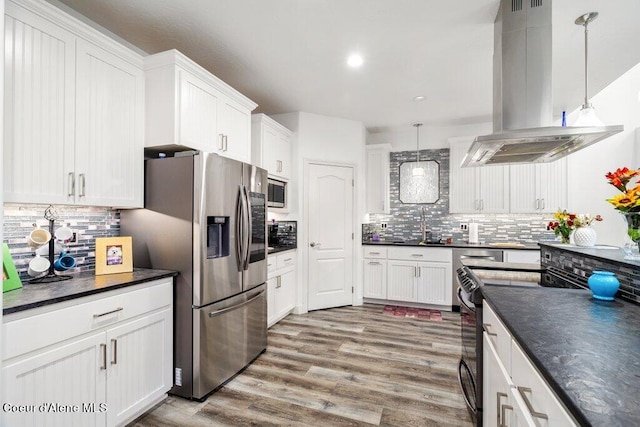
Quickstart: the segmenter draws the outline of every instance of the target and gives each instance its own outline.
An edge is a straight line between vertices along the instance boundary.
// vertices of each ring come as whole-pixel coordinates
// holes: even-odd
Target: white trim
[[[355,231],[359,223],[357,220],[358,216],[356,191],[358,182],[357,175],[358,169],[356,163],[337,162],[304,158],[303,163],[303,182],[300,184],[303,189],[303,198],[302,215],[305,225],[302,229],[304,233],[300,233],[301,228],[299,226],[298,241],[298,249],[302,248],[301,254],[303,271],[302,272],[303,282],[305,285],[300,287],[301,298],[299,300],[300,304],[296,314],[307,313],[309,305],[309,264],[310,260],[309,251],[309,198],[309,169],[310,165],[332,166],[350,168],[353,182],[352,199],[352,221],[353,227],[352,231],[353,235],[352,254],[352,285],[354,290],[352,293],[351,305],[355,307],[357,299],[356,296],[360,291],[360,283],[357,283],[357,268],[360,264],[360,259],[358,256],[362,251],[355,246],[361,245],[360,233]]]

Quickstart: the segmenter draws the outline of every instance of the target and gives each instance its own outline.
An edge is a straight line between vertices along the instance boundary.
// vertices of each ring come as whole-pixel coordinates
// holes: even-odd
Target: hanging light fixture
[[[425,174],[424,168],[422,168],[420,164],[419,141],[419,128],[424,124],[420,123],[414,123],[413,126],[416,127],[417,134],[416,151],[416,164],[413,169],[412,171],[412,175],[415,176],[424,176]]]
[[[584,26],[585,44],[585,54],[584,58],[585,68],[585,78],[584,82],[585,90],[585,95],[584,102],[574,125],[578,127],[589,126],[605,126],[599,119],[596,114],[593,106],[588,99],[588,24],[590,23],[598,17],[598,12],[590,12],[579,17],[575,20],[575,24],[578,25]]]

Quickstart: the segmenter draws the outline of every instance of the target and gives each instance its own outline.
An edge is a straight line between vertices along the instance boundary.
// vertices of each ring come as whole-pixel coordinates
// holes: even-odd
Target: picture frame
[[[2,246],[3,258],[3,267],[2,271],[3,281],[3,293],[6,292],[17,289],[22,288],[22,283],[14,263],[7,244],[3,242]]]
[[[132,246],[132,236],[121,236],[119,237],[110,237],[96,238],[95,243],[96,247],[95,252],[95,274],[98,275],[131,272],[133,271]]]

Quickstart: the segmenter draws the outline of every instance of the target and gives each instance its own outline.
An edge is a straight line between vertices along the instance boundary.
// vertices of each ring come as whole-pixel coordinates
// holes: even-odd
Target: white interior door
[[[308,275],[309,290],[308,297],[308,309],[313,310],[353,304],[353,280],[354,240],[353,215],[354,211],[353,192],[353,180],[354,172],[352,167],[309,163],[307,184],[309,240]]]

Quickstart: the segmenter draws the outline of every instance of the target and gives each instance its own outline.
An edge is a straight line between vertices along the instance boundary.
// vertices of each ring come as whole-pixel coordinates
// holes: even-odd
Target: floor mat
[[[442,313],[438,310],[418,308],[407,307],[390,305],[386,305],[383,310],[382,314],[388,316],[399,317],[414,318],[423,320],[442,321]]]

